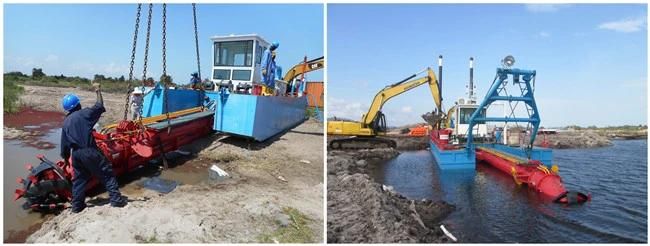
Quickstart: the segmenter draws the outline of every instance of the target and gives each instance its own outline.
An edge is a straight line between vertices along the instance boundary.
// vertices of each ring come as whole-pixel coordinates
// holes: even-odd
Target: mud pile
[[[376,183],[366,173],[369,163],[377,160],[393,158],[400,153],[392,149],[374,149],[355,152],[332,151],[328,152],[328,183],[327,204],[328,208],[327,237],[328,243],[422,243],[445,242],[450,241],[439,228],[438,223],[454,210],[454,206],[443,202],[435,202],[428,200],[417,201],[408,199],[394,192],[391,187]]]
[[[557,149],[580,148],[593,148],[604,147],[612,145],[612,142],[605,136],[599,134],[595,132],[583,131],[577,131],[575,132],[561,132],[557,134],[542,135],[538,135],[534,144],[536,146],[544,146],[544,139],[545,137],[549,148]]]

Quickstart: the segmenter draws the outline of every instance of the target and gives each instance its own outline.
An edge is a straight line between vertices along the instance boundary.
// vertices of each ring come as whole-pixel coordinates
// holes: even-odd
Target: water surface
[[[591,202],[578,206],[569,206],[545,203],[539,200],[536,194],[525,187],[518,187],[510,177],[484,164],[478,164],[475,172],[440,172],[428,150],[402,153],[394,159],[377,165],[372,174],[378,182],[393,186],[395,190],[412,199],[423,199],[444,200],[456,205],[457,209],[443,223],[456,237],[465,242],[647,242],[647,140],[614,141],[614,146],[603,148],[554,150],[554,162],[559,165],[562,178],[567,189],[589,193],[593,196]]]

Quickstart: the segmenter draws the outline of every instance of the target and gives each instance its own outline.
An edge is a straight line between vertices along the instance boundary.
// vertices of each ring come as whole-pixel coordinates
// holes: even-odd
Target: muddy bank
[[[327,206],[328,212],[327,227],[328,243],[424,243],[447,242],[451,241],[443,233],[439,227],[439,222],[454,210],[454,206],[441,201],[423,200],[419,201],[411,200],[394,192],[391,187],[376,183],[366,174],[369,163],[392,158],[400,153],[392,149],[372,149],[355,152],[333,151],[328,151],[328,183]]]
[[[429,136],[416,137],[401,135],[388,135],[387,137],[396,141],[398,150],[420,150],[425,149],[429,147]]]
[[[55,147],[55,143],[49,142],[42,138],[53,130],[61,127],[63,122],[64,116],[62,112],[43,111],[28,107],[22,107],[17,113],[4,113],[3,116],[4,123],[3,128],[3,138],[9,140],[19,140],[25,145],[37,148],[38,149],[50,149]]]
[[[49,220],[26,240],[31,243],[80,243],[84,242],[117,243],[219,243],[274,242],[322,242],[323,208],[323,150],[322,123],[307,121],[293,129],[264,143],[252,143],[237,138],[216,134],[198,140],[182,149],[192,153],[193,157],[162,173],[160,177],[181,181],[181,185],[169,194],[162,195],[142,188],[128,188],[136,183],[127,184],[122,190],[131,202],[124,208],[113,208],[107,205],[105,193],[88,198],[89,208],[78,214],[73,214],[67,210]],[[234,177],[218,183],[207,180],[207,170],[214,163]],[[204,179],[198,182],[193,179]]]
[[[608,137],[604,135],[599,134],[595,132],[585,131],[568,131],[566,132],[559,132],[556,134],[538,135],[534,144],[535,146],[552,148],[555,149],[584,148],[594,148],[610,146],[613,144]]]
[[[63,110],[60,103],[63,96],[69,93],[74,93],[80,98],[82,107],[90,107],[96,102],[96,92],[84,90],[76,88],[52,87],[21,85],[24,89],[24,93],[19,98],[21,105],[40,111],[59,112],[63,115]],[[106,110],[98,122],[100,125],[104,125],[114,123],[122,119],[124,111],[124,106],[126,95],[126,93],[113,93],[103,92],[104,103]]]

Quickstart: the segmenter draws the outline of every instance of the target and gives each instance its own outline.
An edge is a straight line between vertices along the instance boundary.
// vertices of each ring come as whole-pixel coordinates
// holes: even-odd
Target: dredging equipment
[[[187,110],[169,113],[170,120],[168,124],[166,115],[152,117],[143,119],[144,125],[140,125],[138,121],[123,121],[103,133],[93,132],[94,137],[100,150],[112,164],[113,170],[117,177],[131,172],[146,164],[150,161],[172,151],[212,132],[213,111],[202,111],[200,107]],[[71,181],[74,177],[71,157],[68,165],[62,160],[54,162],[41,155],[36,155],[40,163],[35,167],[31,164],[25,164],[29,174],[24,178],[18,178],[17,181],[21,188],[15,190],[14,200],[24,198],[23,208],[38,211],[59,209],[64,207],[66,202],[72,199]],[[97,179],[93,179],[86,187],[87,190],[93,189],[98,184]]]
[[[474,171],[477,162],[481,162],[489,165],[504,173],[513,177],[514,182],[527,186],[545,198],[554,202],[566,204],[579,204],[590,200],[591,196],[583,193],[567,191],[562,183],[557,165],[552,164],[552,150],[533,146],[541,120],[534,96],[534,88],[536,71],[514,68],[514,57],[508,56],[502,60],[503,67],[497,69],[495,78],[483,101],[478,105],[472,104],[473,86],[472,76],[470,75],[470,95],[471,111],[462,113],[461,103],[451,109],[448,118],[452,123],[444,124],[448,127],[432,131],[430,138],[431,151],[441,170],[461,170]],[[485,122],[502,122],[526,123],[525,131],[521,131],[530,139],[519,147],[513,147],[503,143],[500,139],[481,137],[477,142],[474,136],[481,133],[481,125],[485,126]],[[489,106],[497,101],[501,101],[508,104],[512,111],[502,117],[487,116],[486,111]],[[463,123],[468,124],[462,137],[454,127],[454,119],[452,110],[456,110],[458,124]],[[515,117],[515,109],[518,105],[524,105],[527,117]],[[473,59],[470,59],[470,74],[473,72]],[[507,86],[514,87],[509,90],[513,93],[508,93]],[[514,107],[510,104],[514,102]]]
[[[213,65],[211,82],[216,86],[213,91],[182,89],[172,88],[166,72],[165,42],[163,42],[163,75],[160,82],[152,87],[145,87],[150,30],[153,4],[149,4],[144,62],[143,83],[141,91],[145,93],[139,114],[145,118],[127,120],[130,98],[132,89],[129,83],[123,120],[92,133],[99,148],[111,163],[116,176],[121,176],[132,172],[152,160],[162,157],[163,163],[167,167],[167,160],[165,154],[215,131],[258,141],[264,141],[285,131],[306,120],[307,96],[304,92],[286,96],[286,88],[264,88],[270,95],[263,95],[261,88],[261,70],[260,64],[262,53],[270,44],[256,34],[248,35],[213,37]],[[16,178],[20,186],[14,193],[14,200],[24,199],[23,208],[38,211],[50,211],[64,208],[67,201],[71,200],[71,181],[74,177],[72,165],[66,164],[63,160],[53,161],[42,155],[38,155],[39,165],[26,164],[27,177]],[[324,65],[323,57],[308,61],[306,59],[299,69],[291,69],[292,76],[284,76],[295,84],[305,83],[303,75],[300,82],[296,80],[298,75],[321,69]],[[138,4],[129,80],[134,80],[133,71],[141,6]],[[199,69],[198,37],[196,29],[196,16],[194,10],[195,26],[195,37],[197,45],[197,65]],[[165,40],[165,21],[166,5],[163,3],[163,41]],[[87,190],[95,188],[98,184],[97,180],[93,180],[86,186]],[[280,84],[287,84],[287,81],[275,80]]]

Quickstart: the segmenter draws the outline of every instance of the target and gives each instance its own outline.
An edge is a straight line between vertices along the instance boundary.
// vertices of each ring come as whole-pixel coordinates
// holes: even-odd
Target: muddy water
[[[16,181],[16,177],[24,177],[27,173],[25,166],[26,163],[30,163],[34,166],[38,165],[38,159],[34,156],[38,154],[43,154],[50,159],[56,160],[59,155],[57,148],[46,150],[41,150],[33,147],[27,146],[18,140],[5,140],[3,147],[4,154],[3,161],[4,184],[3,195],[4,209],[3,213],[4,237],[4,241],[11,237],[16,237],[20,232],[43,221],[43,217],[39,214],[35,213],[29,213],[21,208],[22,203],[21,200],[15,201],[13,199],[14,190],[19,187]],[[51,131],[43,137],[44,140],[55,143],[59,141],[61,132],[59,127],[59,129]]]

